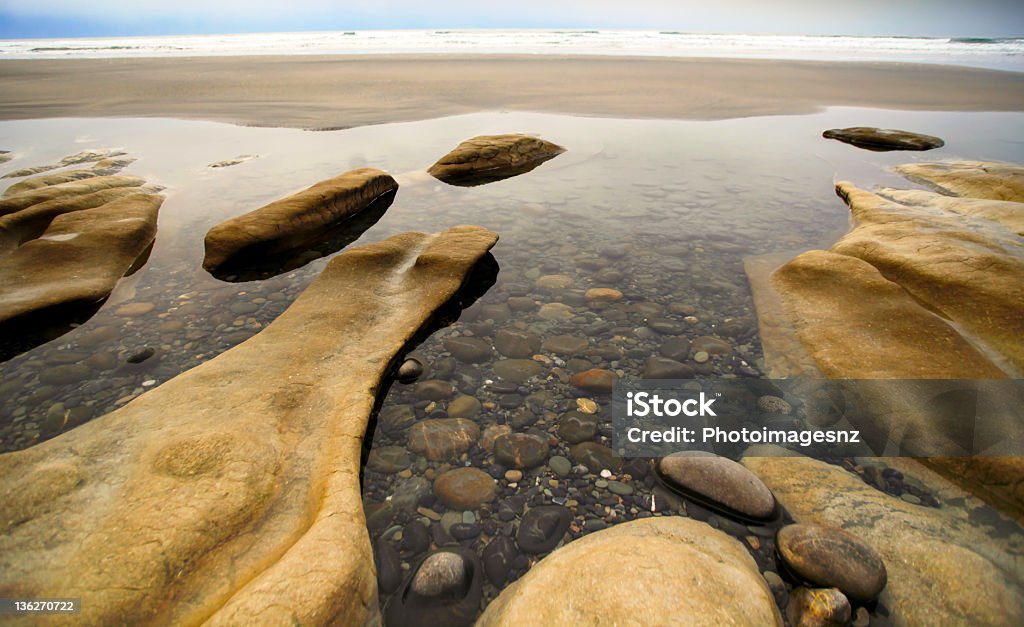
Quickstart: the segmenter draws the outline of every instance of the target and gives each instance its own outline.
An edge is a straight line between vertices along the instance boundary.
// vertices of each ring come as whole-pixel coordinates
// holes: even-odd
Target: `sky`
[[[419,28],[535,28],[644,29],[698,32],[743,32],[750,33],[1007,37],[1024,36],[1024,0],[515,0],[511,2],[483,2],[476,0],[169,0],[0,0],[0,38],[76,37]]]

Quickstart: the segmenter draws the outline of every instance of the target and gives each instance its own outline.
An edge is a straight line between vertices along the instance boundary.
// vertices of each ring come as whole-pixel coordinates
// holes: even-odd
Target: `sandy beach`
[[[939,111],[1024,111],[1024,74],[938,65],[707,59],[539,56],[376,55],[372,56],[292,56],[0,61],[0,119],[156,116],[229,122],[250,125],[307,128],[342,128],[489,110],[531,111],[621,117],[712,119],[813,112],[829,105]]]

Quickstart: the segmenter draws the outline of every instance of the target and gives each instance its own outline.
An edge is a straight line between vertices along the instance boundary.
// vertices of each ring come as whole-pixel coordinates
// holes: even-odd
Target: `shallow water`
[[[896,163],[959,158],[1024,162],[1024,115],[995,113],[923,113],[844,108],[813,115],[740,119],[709,122],[605,119],[538,114],[487,113],[335,131],[313,132],[158,119],[64,119],[0,123],[0,147],[16,156],[0,172],[52,162],[86,148],[119,147],[138,160],[126,169],[166,188],[155,247],[144,268],[123,280],[99,312],[75,330],[0,364],[0,452],[25,448],[109,411],[246,339],[279,315],[324,267],[325,258],[263,281],[227,282],[202,270],[203,236],[211,226],[353,167],[374,166],[393,172],[402,184],[393,205],[357,242],[376,241],[407,230],[438,231],[459,224],[480,224],[502,235],[492,253],[500,266],[496,284],[456,323],[431,335],[416,351],[428,365],[427,377],[441,378],[486,404],[475,420],[481,428],[508,423],[546,435],[554,431],[558,417],[576,403],[564,376],[596,365],[639,377],[645,360],[669,337],[719,336],[731,345],[732,354],[695,367],[701,376],[760,376],[762,358],[754,310],[742,263],[744,256],[827,247],[848,228],[848,210],[832,191],[834,180],[850,180],[862,186],[914,186],[886,169]],[[477,134],[533,132],[569,150],[525,175],[479,187],[451,187],[429,177],[422,171],[462,140]],[[559,478],[543,466],[513,487],[501,478],[498,499],[515,503],[565,502],[579,497],[586,522],[573,536],[651,511],[651,488],[638,476],[626,495],[592,488],[595,476]],[[450,359],[443,340],[470,334],[490,339],[501,328],[519,328],[545,339],[566,334],[586,343],[577,356],[544,349],[546,375],[503,387],[495,370],[497,354],[473,365]],[[924,153],[867,151],[819,137],[823,129],[857,125],[904,128],[945,138],[947,147]],[[401,483],[417,505],[435,513],[429,492],[397,475],[365,470],[363,491],[368,503],[387,502]],[[445,416],[445,404],[415,397],[413,386],[394,385],[383,402],[382,413],[406,404],[418,418]],[[508,532],[495,504],[461,516],[490,536]],[[370,524],[372,535],[398,546],[404,524],[423,513]],[[590,287],[613,287],[625,297],[609,305],[588,305],[582,294]],[[377,425],[367,445],[406,447],[406,430],[387,433]],[[431,477],[449,466],[412,455],[408,475]],[[475,448],[459,462],[503,476],[483,452]],[[565,304],[564,315],[526,305],[511,310],[508,299],[524,300]],[[535,282],[543,275],[568,275],[569,286],[546,290]],[[118,308],[130,303],[152,303],[150,312],[134,316]],[[770,543],[751,550],[764,567],[771,565]],[[207,166],[242,155],[257,156],[229,167]],[[402,553],[408,569],[423,552]],[[551,454],[566,455],[566,446],[554,441]],[[531,561],[523,556],[514,572],[522,572]],[[607,424],[595,440],[607,442]],[[725,528],[737,523],[713,519]],[[740,524],[736,535],[752,533]]]

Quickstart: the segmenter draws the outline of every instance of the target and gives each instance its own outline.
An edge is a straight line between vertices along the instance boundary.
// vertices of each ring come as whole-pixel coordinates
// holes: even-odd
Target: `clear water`
[[[903,162],[962,158],[1024,162],[1024,115],[1000,113],[930,113],[838,108],[814,115],[705,121],[604,119],[527,113],[487,113],[327,132],[238,127],[224,124],[157,119],[59,119],[0,123],[0,147],[16,156],[0,172],[56,161],[86,148],[119,147],[138,160],[125,170],[166,187],[155,248],[143,269],[122,281],[104,306],[78,329],[0,364],[0,451],[23,449],[108,412],[249,337],[280,314],[325,265],[325,258],[264,281],[226,283],[201,270],[204,233],[213,225],[351,168],[374,165],[394,173],[402,186],[392,207],[358,242],[376,241],[406,230],[437,231],[459,224],[478,224],[499,232],[501,240],[492,252],[501,267],[495,284],[458,322],[435,333],[416,350],[429,364],[447,357],[443,340],[456,334],[490,337],[497,328],[516,327],[547,337],[558,334],[587,338],[591,347],[612,350],[552,364],[569,372],[596,365],[639,377],[645,357],[656,354],[664,338],[642,328],[652,316],[687,325],[686,337],[721,334],[732,344],[733,356],[704,366],[703,374],[722,376],[760,373],[762,357],[752,300],[742,266],[744,256],[827,247],[848,228],[848,210],[832,191],[834,180],[851,180],[862,186],[913,186],[886,168]],[[427,176],[423,170],[462,140],[477,134],[532,132],[568,148],[566,153],[524,175],[477,188],[450,187]],[[448,380],[494,406],[476,417],[482,428],[511,421],[529,394],[542,408],[535,428],[553,428],[552,418],[575,404],[567,385],[556,376],[534,378],[510,393],[488,388],[497,377],[493,359],[479,365],[458,364]],[[947,147],[925,153],[874,153],[819,137],[823,129],[856,125],[904,128],[945,138]],[[565,488],[537,475],[499,498],[565,499]],[[505,309],[510,297],[569,304],[573,314],[565,320],[546,320],[536,312]],[[368,505],[388,500],[401,478],[366,470],[363,491]],[[422,418],[442,408],[415,398],[411,386],[394,385],[384,400],[383,410],[406,403]],[[590,286],[614,287],[624,293],[623,301],[603,308],[587,307],[581,293]],[[112,369],[89,369],[65,380],[45,382],[47,373],[68,364],[88,363],[104,354]],[[616,522],[639,514],[651,491],[639,487],[633,497],[608,508]],[[537,277],[551,274],[569,275],[573,285],[553,292],[536,288]],[[374,430],[369,447],[405,446],[405,437]],[[118,316],[117,309],[127,303],[153,303],[152,312],[141,316]],[[418,458],[410,471],[434,475],[449,466]],[[402,526],[395,520],[372,533],[389,541]],[[242,155],[257,156],[227,168],[208,165]],[[486,457],[476,452],[460,462],[487,468]],[[137,365],[125,360],[149,347],[155,354]],[[475,521],[495,520],[491,509],[473,512]]]

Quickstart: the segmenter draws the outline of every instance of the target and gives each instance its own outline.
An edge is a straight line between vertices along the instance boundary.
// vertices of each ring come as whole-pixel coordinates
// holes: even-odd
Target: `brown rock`
[[[647,624],[715,626],[726,624],[755,626],[783,625],[771,593],[746,549],[737,541],[705,524],[679,516],[632,521],[587,535],[552,552],[506,589],[488,606],[476,624],[482,627],[521,625],[550,625]],[[685,567],[685,576],[672,576]]]
[[[924,151],[944,146],[944,141],[937,137],[900,130],[875,128],[871,127],[853,127],[842,129],[830,129],[823,132],[823,137],[834,139],[866,149],[876,151],[910,150],[917,151]]]
[[[102,176],[111,176],[117,174],[125,167],[133,162],[133,158],[109,158],[97,162],[90,168],[71,170],[31,178],[12,185],[3,193],[3,197],[8,197],[28,191],[50,186]]]
[[[460,418],[449,418],[445,419],[428,419],[414,424],[408,431],[408,446],[410,450],[424,456],[433,461],[445,461],[459,456],[468,450],[476,442],[480,435],[479,426],[471,420]]]
[[[589,301],[616,301],[621,299],[623,295],[620,291],[612,288],[590,288],[585,294],[585,298]]]
[[[706,503],[749,518],[762,520],[774,517],[776,510],[776,502],[770,490],[752,473],[741,465],[727,458],[708,453],[685,451],[664,457],[657,464],[658,473],[669,486]]]
[[[482,504],[492,501],[496,492],[495,481],[491,476],[479,469],[470,467],[464,467],[445,472],[438,476],[433,483],[433,490],[438,499],[452,510],[477,510]]]
[[[887,573],[883,560],[869,545],[846,531],[809,524],[797,524],[784,526],[777,534],[777,548],[786,564],[801,578],[821,587],[837,588],[849,598],[866,603],[872,602],[886,585]]]
[[[0,199],[0,217],[15,213],[39,204],[60,199],[68,199],[109,189],[123,187],[139,187],[145,184],[145,180],[137,176],[125,175],[115,175],[97,177],[38,188]]]
[[[496,461],[504,466],[522,469],[528,469],[538,466],[546,460],[549,452],[548,443],[540,437],[528,434],[512,433],[500,436],[494,440],[494,453]]]
[[[463,142],[452,151],[437,161],[428,171],[434,177],[449,184],[463,186],[473,186],[493,182],[528,172],[566,150],[562,147],[538,138],[520,134],[506,134],[504,135],[479,136]]]
[[[592,368],[572,376],[570,380],[571,385],[586,391],[598,394],[611,394],[614,384],[618,379],[618,375],[611,371],[597,368]]]
[[[385,202],[385,198],[397,191],[398,183],[384,171],[363,167],[320,182],[307,189],[240,216],[227,220],[210,229],[205,238],[205,256],[202,267],[210,271],[244,264],[249,260],[286,253],[302,247],[331,231],[378,200]]]
[[[90,601],[73,620],[90,624],[163,622],[179,624],[332,623],[368,624],[376,620],[377,598],[372,553],[363,512],[359,475],[362,443],[381,383],[411,340],[426,332],[434,313],[459,291],[468,273],[498,238],[480,227],[458,227],[437,235],[407,233],[339,254],[284,313],[251,339],[140,396],[122,408],[28,449],[0,455],[0,588],[31,597],[44,597],[54,590]],[[401,283],[403,290],[384,289]]]
[[[96,305],[108,296],[118,281],[147,249],[155,237],[158,210],[163,200],[162,196],[138,194],[115,200],[99,207],[77,211],[56,217],[40,238],[27,242],[0,260],[0,324],[32,324],[42,315],[63,314]]]
[[[887,583],[878,600],[889,609],[894,624],[921,625],[958,624],[1017,625],[1024,623],[1024,588],[1016,574],[1024,554],[1018,544],[956,507],[928,508],[916,506],[882,492],[840,467],[804,457],[775,457],[762,454],[743,458],[742,463],[762,479],[797,522],[840,528],[869,544],[883,558],[887,571]],[[963,500],[966,495],[912,460],[896,460],[906,479],[921,482],[932,490],[945,492],[950,499]]]

